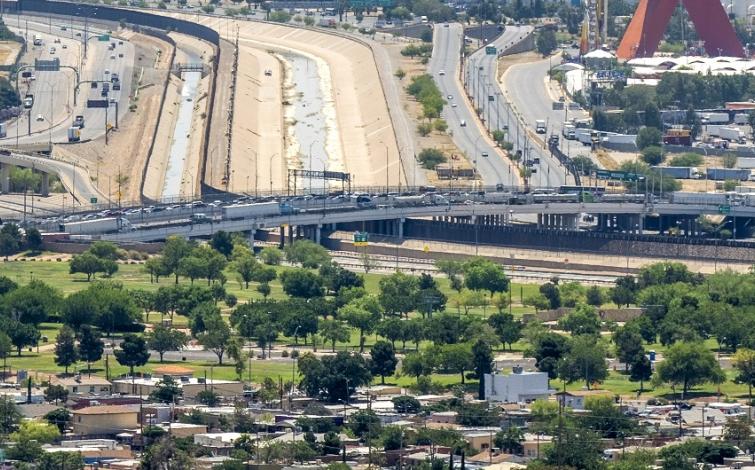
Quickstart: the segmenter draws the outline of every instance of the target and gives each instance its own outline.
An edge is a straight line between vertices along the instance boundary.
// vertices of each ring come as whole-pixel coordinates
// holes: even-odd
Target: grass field
[[[0,273],[23,285],[31,279],[41,280],[67,294],[85,288],[89,285],[83,275],[69,275],[67,261],[17,261],[1,262]],[[21,357],[12,356],[8,358],[8,365],[14,369],[24,369],[36,372],[38,380],[46,380],[46,375],[64,372],[63,368],[55,365],[52,348],[60,328],[60,324],[46,323],[41,325],[41,333],[47,341],[40,344],[42,351],[23,351]],[[143,271],[141,264],[124,264],[119,264],[119,271],[111,278],[131,289],[155,290],[161,286],[173,285],[174,278],[163,278],[159,283],[150,283],[148,274]],[[251,369],[252,381],[257,382],[266,377],[290,379],[293,365],[289,359],[260,360],[253,359]],[[179,363],[194,370],[197,376],[205,374],[222,379],[234,379],[238,376],[233,365],[218,366],[214,361],[188,361]],[[600,387],[626,397],[635,396],[640,384],[631,382],[621,372],[611,371],[609,377]],[[720,394],[731,397],[744,397],[748,394],[746,385],[732,383],[733,373],[728,371],[730,380],[720,386],[709,384],[694,390],[695,394]],[[518,316],[532,310],[520,304],[521,298],[537,293],[538,286],[534,284],[512,284],[513,313]],[[238,297],[239,302],[262,297],[251,284],[250,289],[243,289],[232,272],[225,272],[229,280],[225,289]],[[431,379],[440,385],[448,386],[460,383],[459,375],[434,374]],[[357,350],[359,343],[359,336],[357,330],[352,330],[349,343],[337,343],[337,350]],[[365,286],[369,292],[377,292],[379,282],[383,275],[371,273],[365,275]],[[652,388],[651,384],[645,383],[645,395],[672,396],[673,390],[667,387]],[[113,357],[108,357],[110,377],[126,374],[127,368],[120,366]],[[404,386],[414,384],[415,377],[387,377],[387,382]],[[437,279],[439,287],[450,299],[456,294],[450,287],[448,280],[443,277]],[[279,283],[275,280],[271,285],[273,298],[286,298]],[[92,365],[92,373],[105,376],[105,359]],[[496,311],[494,307],[470,309],[472,315],[489,315]],[[156,356],[139,371],[148,372],[161,365]],[[280,337],[277,345],[291,350],[294,341],[290,338]],[[187,318],[176,314],[173,324],[178,327],[186,327]],[[566,385],[566,390],[578,390],[584,387],[583,382]],[[379,338],[373,334],[367,336],[365,344],[368,348]],[[521,341],[514,344],[514,351],[523,351],[527,344]],[[661,352],[665,350],[661,344],[653,344],[646,347]],[[564,385],[559,381],[551,381],[551,388],[563,389]],[[330,344],[318,344],[318,351],[330,351]],[[711,339],[705,343],[712,351],[717,347],[715,340]],[[152,322],[159,322],[159,314],[154,313],[149,316]],[[86,369],[86,364],[80,362],[75,366],[80,370]],[[249,372],[248,368],[243,371],[243,379],[248,380]],[[279,272],[291,268],[285,267],[276,267]],[[449,304],[448,311],[457,312]],[[300,341],[299,351],[305,350]],[[194,281],[201,286],[204,281]],[[407,343],[407,348],[411,349],[413,345]],[[378,376],[374,383],[381,382]],[[182,279],[180,283],[189,283]]]

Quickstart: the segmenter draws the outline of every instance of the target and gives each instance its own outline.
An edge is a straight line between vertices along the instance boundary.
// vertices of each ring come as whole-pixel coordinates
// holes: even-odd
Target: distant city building
[[[95,406],[73,410],[72,412],[73,430],[74,434],[82,436],[91,435],[108,435],[117,434],[127,430],[134,429],[139,427],[139,405],[108,405],[106,406]]]
[[[576,410],[585,410],[585,400],[589,397],[614,397],[612,392],[605,390],[577,390],[579,391],[562,392],[556,393],[558,401],[566,407]]]
[[[485,374],[484,382],[485,388],[485,399],[489,401],[509,403],[519,403],[530,402],[538,399],[547,398],[550,393],[548,386],[548,378],[547,373],[541,372],[527,372],[522,370],[521,367],[514,367],[514,372],[509,375]]]

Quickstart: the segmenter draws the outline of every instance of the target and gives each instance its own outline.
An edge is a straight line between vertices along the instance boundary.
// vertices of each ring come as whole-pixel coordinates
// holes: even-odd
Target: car
[[[453,98],[453,96],[449,94],[448,96],[447,94],[447,99],[450,100],[454,99]]]
[[[68,28],[64,25],[61,25],[60,28],[62,31],[66,31],[67,29]]]
[[[115,59],[115,55],[110,55],[110,59],[113,60]]]
[[[462,119],[460,122],[460,126],[462,127],[466,127],[466,121]]]
[[[105,69],[104,72],[105,75],[109,75],[110,73],[109,69]]]
[[[451,104],[452,109],[453,108],[456,108],[457,106],[457,102],[456,104],[455,102]]]
[[[114,97],[110,97],[109,103],[110,102],[112,104],[117,103],[117,99]]]
[[[449,23],[444,23],[444,27],[447,28],[449,27]]]
[[[56,50],[56,48],[55,47],[51,47],[49,50],[50,55],[51,54],[55,54]]]
[[[445,75],[445,71],[444,70],[440,70],[439,73],[440,76]]]
[[[81,37],[81,33],[80,32],[76,32],[75,35],[75,36],[80,37]]]
[[[66,44],[62,44],[62,49],[67,49],[67,45]]]
[[[486,152],[482,152],[481,156],[484,158],[490,157],[488,156],[490,155]]]
[[[42,114],[38,114],[36,118],[36,121],[40,122],[45,120],[44,119],[44,118]]]
[[[54,43],[59,43],[61,42],[60,38],[55,38],[54,41]]]
[[[267,76],[272,76],[272,71],[271,69],[267,69],[264,71],[264,75]]]

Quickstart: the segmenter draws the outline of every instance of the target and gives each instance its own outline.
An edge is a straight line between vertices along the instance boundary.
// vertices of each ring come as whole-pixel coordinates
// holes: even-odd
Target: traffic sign
[[[368,232],[360,232],[358,231],[354,233],[353,238],[353,245],[356,246],[368,246],[368,236],[369,236]]]
[[[495,55],[497,54],[497,50],[495,46],[487,46],[486,45],[485,50],[486,55]]]
[[[60,62],[58,58],[54,58],[50,60],[35,59],[35,65],[34,67],[36,71],[60,71]]]
[[[98,35],[98,41],[105,42],[110,41],[110,35],[108,34]]]
[[[727,215],[725,214],[730,214],[731,208],[731,206],[727,205],[720,205],[718,208],[719,213],[722,214]]]
[[[645,181],[645,176],[634,173],[623,171],[599,170],[595,170],[595,177],[598,179],[607,179],[627,181]]]
[[[91,197],[90,199],[90,203],[92,204],[96,204],[98,200],[97,197]]]

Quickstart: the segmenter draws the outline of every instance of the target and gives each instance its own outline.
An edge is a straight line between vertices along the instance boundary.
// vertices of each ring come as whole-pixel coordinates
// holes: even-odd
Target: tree
[[[141,470],[183,470],[196,467],[194,460],[187,452],[178,447],[175,439],[169,436],[165,436],[160,438],[146,449],[142,456],[141,465]]]
[[[37,252],[41,249],[43,242],[42,236],[39,230],[35,228],[27,228],[25,236],[26,242],[27,247],[32,251]]]
[[[385,384],[385,376],[394,375],[398,361],[395,355],[394,347],[388,341],[377,341],[370,350],[371,362],[370,367],[372,375],[379,375],[381,378],[381,384]]]
[[[568,332],[573,336],[586,335],[591,335],[596,336],[600,334],[601,322],[594,307],[581,305],[558,321],[559,327]]]
[[[17,239],[10,235],[6,233],[0,233],[0,256],[4,257],[5,261],[8,261],[10,255],[15,254],[19,249],[19,243]]]
[[[664,160],[665,156],[662,147],[655,145],[645,147],[642,151],[642,160],[649,165],[653,166],[661,164]]]
[[[150,349],[158,352],[162,364],[164,353],[168,351],[175,351],[179,350],[187,344],[188,340],[187,336],[182,332],[159,324],[148,337],[148,345]]]
[[[53,402],[54,400],[56,406],[60,402],[65,403],[68,397],[69,393],[65,387],[61,385],[49,385],[44,392],[44,397],[47,402]]]
[[[639,354],[634,356],[633,357],[631,363],[629,364],[630,370],[630,380],[636,382],[640,382],[639,394],[642,394],[644,390],[643,384],[652,377],[652,365],[648,357],[644,354]]]
[[[548,300],[550,309],[557,309],[561,307],[561,299],[560,292],[557,286],[551,282],[549,282],[544,284],[539,287],[539,292]]]
[[[324,247],[309,240],[299,240],[283,248],[287,260],[292,263],[299,264],[303,267],[316,269],[321,265],[330,262],[330,256],[328,252]]]
[[[361,355],[341,351],[333,356],[326,356],[320,359],[308,352],[299,359],[299,369],[303,378],[299,385],[310,397],[321,397],[331,402],[335,402],[339,400],[346,400],[354,391],[358,387],[368,384],[372,378],[367,362]]]
[[[69,366],[74,364],[78,359],[78,354],[75,342],[75,338],[73,330],[67,326],[63,326],[60,330],[57,337],[55,348],[55,362],[57,365],[65,368],[65,373],[67,376]]]
[[[13,290],[5,296],[5,304],[10,311],[11,317],[23,323],[38,325],[47,320],[49,316],[59,313],[62,297],[58,291],[42,281],[36,280],[32,280],[28,284]]]
[[[71,420],[71,413],[67,409],[63,408],[59,408],[54,410],[53,410],[44,415],[44,419],[49,423],[54,425],[58,427],[59,432],[62,434],[64,433],[68,424]],[[65,391],[67,396],[67,391],[64,387],[60,386]]]
[[[589,411],[590,415],[585,415],[582,419],[584,428],[598,432],[603,438],[616,439],[631,434],[634,427],[632,419],[625,415],[621,408],[616,406],[612,397],[597,396],[595,397],[587,397],[585,401],[585,410]]]
[[[150,356],[146,343],[144,339],[132,333],[124,334],[123,340],[120,345],[120,348],[114,350],[114,354],[117,361],[121,365],[129,367],[130,376],[134,377],[134,368],[146,364]]]
[[[490,316],[488,319],[488,323],[494,328],[502,343],[509,345],[509,349],[512,350],[512,344],[520,339],[523,326],[522,322],[514,319],[514,315],[507,313],[499,313]]]
[[[523,452],[523,447],[522,443],[525,439],[521,428],[514,426],[510,426],[504,431],[499,431],[495,436],[493,444],[504,452],[512,454],[519,455]]]
[[[415,309],[417,304],[417,297],[419,289],[419,282],[417,278],[400,272],[397,272],[389,276],[383,277],[379,283],[379,289],[378,300],[386,313],[402,316]]]
[[[489,344],[481,340],[479,340],[472,345],[473,363],[473,368],[476,377],[479,381],[478,390],[478,400],[485,400],[484,393],[484,374],[490,374],[493,370],[493,359],[492,350]]]
[[[214,232],[210,240],[210,245],[213,249],[221,254],[227,258],[230,257],[234,247],[232,236],[230,233],[221,230],[221,231]]]
[[[417,414],[421,409],[421,403],[415,397],[407,395],[401,395],[393,398],[392,401],[396,412],[400,413]]]
[[[70,261],[69,274],[82,273],[86,274],[88,283],[98,272],[106,272],[106,266],[102,259],[88,252],[81,253],[83,254],[73,256]]]
[[[20,422],[22,417],[22,415],[17,405],[16,405],[13,397],[6,395],[2,395],[0,398],[0,416],[4,417],[0,421],[0,434],[7,435],[14,431]]]
[[[382,319],[376,328],[379,335],[389,340],[395,349],[395,342],[404,336],[404,320],[394,317]]]
[[[11,338],[4,332],[0,330],[0,357],[3,361],[3,369],[2,380],[5,380],[5,374],[7,362],[7,359],[10,355],[13,349],[13,344]]]
[[[446,162],[447,158],[444,153],[440,149],[432,148],[426,148],[421,150],[417,156],[417,158],[423,168],[427,169],[432,170],[438,165]]]
[[[283,257],[281,250],[274,247],[265,247],[260,251],[259,256],[262,261],[267,265],[279,265]]]
[[[682,386],[682,399],[690,388],[706,382],[720,383],[726,378],[714,356],[702,343],[678,342],[670,347],[665,355],[665,359],[656,366],[657,381]]]
[[[162,261],[166,271],[175,275],[175,284],[178,284],[180,270],[179,266],[182,259],[188,256],[191,252],[192,248],[192,244],[183,238],[176,236],[171,236],[166,239],[166,241],[162,251]]]
[[[602,382],[608,375],[605,361],[606,359],[606,352],[603,346],[594,336],[589,335],[577,336],[572,340],[569,352],[564,355],[558,366],[559,377],[567,383],[571,383],[578,380],[583,380],[588,390],[594,382]]]
[[[196,394],[196,401],[206,406],[213,407],[217,406],[220,402],[220,396],[211,389],[203,390]]]
[[[451,373],[460,373],[461,383],[465,384],[465,372],[473,368],[474,356],[468,344],[461,343],[459,344],[450,344],[439,347],[436,354],[436,348],[432,349],[433,353],[437,360],[439,367],[445,371]]]
[[[570,345],[567,338],[556,333],[546,332],[533,339],[533,345],[529,355],[533,356],[536,360],[536,367],[543,372],[547,372],[550,379],[557,378],[558,361],[569,351]]]
[[[342,267],[334,262],[320,265],[319,272],[319,276],[323,279],[325,287],[331,292],[335,294],[342,288],[352,288],[363,287],[364,283],[363,278],[359,275]]]
[[[43,452],[37,462],[37,470],[57,470],[61,469],[70,470],[83,470],[85,467],[85,462],[80,452]]]
[[[150,399],[156,401],[163,403],[176,403],[178,398],[182,397],[182,390],[179,384],[169,375],[158,381],[154,389],[150,394]]]
[[[227,324],[220,315],[214,315],[205,320],[205,325],[206,331],[198,338],[200,343],[207,349],[211,350],[217,355],[219,365],[222,365],[223,356],[228,346],[231,336],[231,330]]]
[[[740,383],[745,383],[748,387],[748,397],[751,402],[752,400],[752,388],[755,383],[755,350],[743,348],[739,348],[735,353],[733,359],[733,366],[737,373],[736,381]]]
[[[360,334],[360,353],[364,351],[365,335],[375,330],[380,318],[379,305],[374,297],[363,297],[354,300],[338,310],[338,317],[343,319],[351,326],[358,329]]]
[[[323,281],[321,277],[314,273],[305,269],[293,269],[295,270],[284,271],[280,277],[284,292],[289,296],[305,298],[322,297],[324,294]]]
[[[637,148],[641,151],[650,146],[660,146],[661,144],[662,134],[660,130],[654,127],[643,127],[637,134],[636,142]]]
[[[477,290],[488,290],[491,296],[495,293],[500,292],[506,292],[509,288],[509,281],[500,265],[491,261],[481,258],[476,258],[464,264],[464,284],[468,289]]]
[[[615,345],[617,358],[625,364],[625,369],[628,370],[629,364],[633,362],[638,355],[644,355],[643,340],[638,327],[633,324],[629,324],[617,329],[613,335],[613,341]]]
[[[558,45],[555,33],[552,29],[548,28],[549,29],[543,29],[537,36],[536,45],[538,52],[544,56],[550,55],[554,51],[555,51]]]
[[[254,276],[259,267],[259,264],[251,254],[244,254],[233,261],[232,265],[233,270],[238,274],[240,281],[244,283],[245,288],[249,289],[249,283],[254,280]]]
[[[181,275],[190,279],[190,283],[193,285],[195,279],[204,278],[207,272],[206,261],[197,256],[186,256],[180,260],[178,269]]]
[[[722,156],[722,165],[726,168],[732,168],[736,167],[738,158],[736,154],[732,153],[727,153]]]
[[[430,374],[433,368],[432,363],[429,359],[426,354],[419,352],[413,352],[405,355],[405,356],[402,362],[402,374],[416,377],[419,381],[420,377]]]
[[[7,324],[8,328],[6,329],[7,333],[10,338],[12,343],[17,349],[17,356],[21,357],[21,351],[24,347],[31,346],[35,346],[38,342],[41,336],[39,330],[33,325],[11,320]]]
[[[747,416],[740,416],[735,418],[727,419],[724,425],[724,434],[723,436],[726,441],[730,442],[739,447],[741,447],[743,443],[748,443],[752,434],[752,420]]]
[[[335,352],[335,346],[336,342],[347,342],[350,338],[350,333],[347,327],[341,321],[331,319],[320,322],[319,327],[319,333],[322,338],[327,341],[330,341],[332,346],[332,351]]]
[[[165,263],[165,259],[161,256],[153,256],[146,261],[144,265],[144,270],[150,274],[150,283],[155,282],[159,283],[159,278],[161,277],[170,275],[172,271],[171,271],[169,266]]]
[[[586,291],[586,302],[587,304],[595,307],[599,307],[605,303],[605,297],[602,290],[597,286],[590,286]]]

